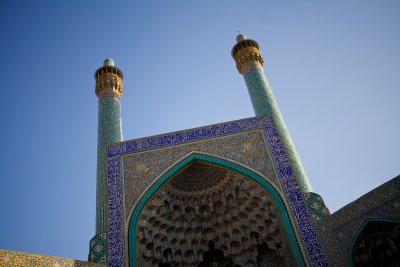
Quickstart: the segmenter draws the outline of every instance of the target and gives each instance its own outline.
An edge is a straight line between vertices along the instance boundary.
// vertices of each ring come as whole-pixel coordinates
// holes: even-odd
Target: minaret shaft
[[[312,188],[305,171],[299,156],[294,145],[291,137],[278,106],[263,70],[262,68],[251,68],[248,72],[243,75],[245,80],[252,103],[256,116],[263,115],[271,115],[273,118],[278,130],[287,153],[297,177],[299,186],[302,192],[312,192]]]
[[[121,114],[120,99],[122,95],[122,83],[123,75],[121,71],[115,67],[112,59],[108,58],[105,61],[103,66],[96,70],[95,74],[96,84],[95,92],[98,98],[98,133],[97,156],[96,194],[96,235],[91,239],[89,249],[89,261],[94,262],[103,263],[107,262],[107,249],[108,215],[108,174],[107,170],[108,156],[107,154],[109,145],[122,141],[122,133]]]
[[[108,175],[107,170],[107,150],[108,146],[114,143],[122,141],[122,130],[120,108],[120,98],[115,94],[109,93],[99,97],[98,104],[98,134],[97,157],[97,175],[96,198],[96,233],[105,232],[107,227],[107,198],[108,194],[107,183],[107,179]]]
[[[107,232],[107,219],[108,215],[107,208],[108,195],[107,180],[107,152],[108,146],[116,142],[122,141],[122,133],[120,99],[122,95],[122,82],[123,76],[122,71],[115,67],[113,59],[107,58],[104,62],[103,66],[95,72],[96,86],[95,91],[98,98],[98,136],[97,157],[96,202],[96,234]]]
[[[299,186],[302,192],[312,192],[312,188],[292,140],[272,92],[262,66],[263,66],[264,61],[259,51],[258,43],[253,40],[246,39],[244,35],[239,35],[237,39],[237,43],[232,50],[232,55],[236,62],[237,69],[243,76],[250,96],[254,111],[257,116],[262,115],[268,115],[272,116],[279,132],[282,141],[290,159],[293,169],[296,174]]]

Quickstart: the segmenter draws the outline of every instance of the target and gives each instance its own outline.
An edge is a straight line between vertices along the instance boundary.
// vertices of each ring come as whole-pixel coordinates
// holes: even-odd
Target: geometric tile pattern
[[[97,156],[97,169],[96,200],[96,232],[97,234],[106,232],[107,214],[107,147],[114,143],[122,141],[121,117],[120,110],[120,97],[114,93],[107,93],[99,96],[98,103],[98,133]]]
[[[125,255],[124,248],[125,236],[128,234],[124,232],[123,208],[123,200],[121,166],[121,157],[123,154],[134,153],[142,151],[170,146],[176,146],[191,142],[215,138],[239,133],[247,131],[262,130],[266,142],[266,146],[280,184],[289,207],[288,213],[293,220],[300,237],[300,242],[303,246],[308,261],[311,266],[329,266],[318,239],[312,220],[297,181],[287,154],[271,116],[259,116],[252,118],[193,129],[151,137],[124,142],[110,146],[108,150],[108,224],[108,233],[107,237],[108,245],[108,266],[124,266]]]
[[[37,254],[21,252],[9,250],[0,250],[0,267],[34,267],[38,266],[49,267],[104,267],[107,265],[103,264],[91,263],[82,261],[74,260],[67,258],[57,257]]]

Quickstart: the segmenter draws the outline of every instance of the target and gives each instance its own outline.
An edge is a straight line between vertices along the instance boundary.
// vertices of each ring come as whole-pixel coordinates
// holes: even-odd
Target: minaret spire
[[[96,262],[106,262],[107,258],[107,244],[106,240],[107,234],[108,203],[107,172],[107,152],[108,146],[114,143],[122,141],[122,133],[121,116],[120,99],[122,95],[122,86],[123,74],[121,70],[116,67],[114,60],[108,57],[103,61],[103,66],[97,69],[95,73],[96,86],[95,87],[95,92],[98,98],[98,134],[97,157],[96,200],[96,235],[91,239],[90,246],[89,261]]]
[[[236,38],[237,43],[234,46],[232,50],[232,56],[236,62],[236,66],[240,74],[242,74],[245,80],[247,87],[253,106],[256,115],[268,115],[272,116],[276,125],[296,175],[300,189],[304,193],[313,191],[300,159],[298,155],[284,121],[264,72],[263,68],[264,60],[259,50],[259,46],[256,41],[246,38],[246,36],[240,33]]]

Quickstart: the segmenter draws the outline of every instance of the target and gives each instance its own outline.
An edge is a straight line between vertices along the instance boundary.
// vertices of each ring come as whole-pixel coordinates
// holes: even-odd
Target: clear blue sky
[[[34,1],[2,0],[0,4],[1,102],[1,127],[0,248],[12,249],[87,260],[89,241],[95,230],[95,192],[97,121],[97,99],[94,92],[94,72],[109,54],[125,74],[122,107],[124,140],[254,116],[247,90],[230,54],[238,30],[259,42],[265,62],[265,71],[314,189],[323,196],[331,211],[335,211],[386,181],[400,174],[399,108],[400,92],[400,1],[289,1],[284,4],[280,1],[144,1]]]

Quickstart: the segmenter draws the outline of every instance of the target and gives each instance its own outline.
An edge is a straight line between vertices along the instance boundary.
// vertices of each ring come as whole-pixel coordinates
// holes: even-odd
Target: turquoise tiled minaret
[[[98,134],[97,157],[96,201],[96,234],[90,243],[90,247],[89,260],[95,262],[106,262],[107,256],[107,244],[106,240],[107,234],[107,220],[108,216],[107,207],[108,192],[107,187],[107,150],[108,146],[114,143],[122,141],[122,134],[120,100],[122,93],[122,83],[123,75],[122,71],[115,67],[113,59],[107,58],[104,62],[103,66],[98,69],[95,73],[96,87],[95,91],[98,98]]]
[[[312,188],[298,154],[286,126],[273,94],[270,86],[264,73],[263,66],[264,61],[259,51],[259,46],[257,42],[246,38],[242,33],[237,36],[237,42],[232,51],[232,55],[236,62],[237,69],[244,77],[247,87],[253,106],[256,115],[268,115],[272,116],[277,127],[282,141],[287,152],[293,168],[295,172],[300,190],[304,193],[312,192]]]

